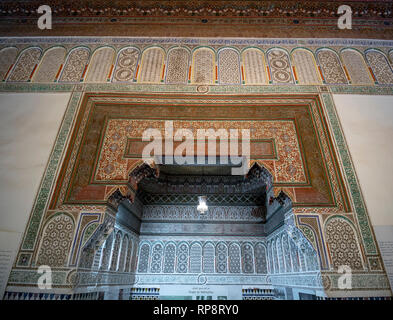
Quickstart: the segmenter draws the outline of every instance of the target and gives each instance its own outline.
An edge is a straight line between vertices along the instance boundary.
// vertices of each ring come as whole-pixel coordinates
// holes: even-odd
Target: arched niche
[[[367,60],[379,84],[393,84],[393,72],[391,66],[390,66],[386,57],[382,52],[375,50],[370,49],[372,50],[367,50],[365,54]]]
[[[16,63],[6,81],[13,82],[25,82],[29,81],[32,74],[40,60],[41,55],[42,53],[42,49],[38,47],[31,47],[21,52]]]
[[[242,52],[242,61],[243,61],[245,84],[250,85],[267,84],[267,78],[265,61],[264,54],[261,50],[254,48],[249,48]]]
[[[369,85],[373,84],[373,81],[366,64],[363,57],[361,53],[355,50],[351,49],[345,49],[341,51],[341,57],[346,68],[349,74],[350,79],[352,84],[365,85]]]
[[[216,246],[215,250],[216,250],[215,254],[216,264],[216,272],[219,273],[227,273],[228,268],[227,263],[228,265],[228,246],[224,243],[226,242],[219,242]]]
[[[231,48],[224,48],[218,51],[218,79],[219,83],[227,85],[232,84],[240,84],[241,80],[240,69],[240,62],[239,53],[235,50]]]
[[[151,260],[150,268],[150,272],[155,273],[160,273],[162,269],[162,262],[164,246],[163,245],[161,242],[157,242],[159,243],[154,243],[152,247]]]
[[[54,82],[59,71],[60,67],[64,62],[66,54],[66,49],[62,47],[55,47],[51,48],[45,52],[37,69],[32,79],[32,82],[38,82],[43,83],[48,82],[46,83]]]
[[[287,84],[294,83],[289,57],[287,52],[280,48],[271,48],[267,53],[267,58],[270,69],[271,77],[273,84]]]
[[[90,56],[90,50],[85,47],[77,47],[70,51],[67,57],[65,65],[61,73],[60,77],[59,82],[80,82],[81,80]]]
[[[190,62],[189,63],[190,58],[190,54],[188,50],[184,48],[179,47],[169,50],[167,57],[167,62],[165,82],[169,84],[186,84],[188,79],[188,74]]]
[[[192,243],[190,247],[190,273],[200,273],[202,270],[202,247],[200,243]]]
[[[165,249],[164,263],[163,272],[166,273],[174,273],[175,271],[176,246],[175,243],[171,242],[166,244]]]
[[[339,57],[336,52],[330,49],[318,49],[316,54],[319,63],[324,77],[325,82],[328,84],[347,84],[348,82],[341,64]]]
[[[85,82],[89,82],[98,83],[107,82],[110,76],[111,69],[114,61],[115,55],[115,50],[110,47],[101,47],[94,52],[89,63],[88,68],[86,73]]]
[[[116,63],[113,74],[112,82],[132,82],[135,76],[136,70],[138,63],[140,52],[137,48],[131,47],[126,47],[119,51],[117,58]]]
[[[357,235],[355,229],[349,221],[340,217],[332,217],[326,221],[324,230],[325,230],[327,244],[329,249],[333,267],[336,269],[343,265],[348,266],[353,270],[363,270],[363,263]]]
[[[203,246],[203,269],[202,269],[204,273],[214,273],[215,267],[215,249],[213,244],[209,242]]]
[[[14,47],[7,47],[0,50],[0,81],[5,80],[6,77],[8,72],[9,72],[11,67],[15,61],[18,53],[18,49]]]
[[[141,61],[141,65],[138,76],[138,82],[145,83],[160,83],[163,71],[164,59],[165,54],[164,50],[158,47],[153,47],[147,49],[143,52]]]
[[[138,264],[138,269],[137,269],[139,273],[147,273],[148,271],[149,266],[150,250],[150,245],[147,243],[142,243],[140,246]]]
[[[119,256],[120,250],[122,234],[119,230],[117,233],[116,231],[115,240],[113,246],[111,255],[110,270],[112,271],[116,271],[118,267]]]
[[[125,271],[126,271],[125,264],[127,256],[129,242],[129,238],[127,234],[125,235],[124,235],[122,239],[120,253],[119,257],[119,261],[117,270],[122,272]]]
[[[239,245],[235,243],[231,243],[228,250],[229,260],[228,258],[229,269],[229,273],[241,273],[241,250]]]
[[[195,84],[213,84],[215,78],[214,71],[215,55],[214,51],[209,48],[198,48],[193,52],[192,65],[192,73],[191,82]]]
[[[306,85],[313,85],[322,83],[318,72],[315,59],[313,53],[308,50],[300,48],[296,48],[291,54],[293,63],[296,69],[297,79],[298,77],[299,84]]]
[[[53,216],[46,224],[42,233],[42,238],[37,257],[36,265],[47,265],[51,267],[62,267],[67,265],[69,253],[74,234],[75,224],[72,217],[64,213],[60,213]]]

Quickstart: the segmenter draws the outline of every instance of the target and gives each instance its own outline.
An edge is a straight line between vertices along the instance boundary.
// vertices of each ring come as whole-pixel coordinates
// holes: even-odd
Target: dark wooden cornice
[[[337,10],[342,1],[333,0],[323,1],[312,0],[304,1],[280,1],[260,1],[252,0],[244,1],[220,0],[213,1],[165,0],[161,1],[97,0],[64,1],[58,0],[49,0],[45,2],[53,9],[53,30],[40,30],[37,26],[38,15],[36,11],[43,1],[7,1],[0,2],[0,36],[128,36],[203,37],[272,37],[288,38],[292,37],[347,38],[366,38],[393,39],[393,1],[346,1],[345,4],[350,5],[353,12],[353,26],[351,30],[340,30],[337,25]]]

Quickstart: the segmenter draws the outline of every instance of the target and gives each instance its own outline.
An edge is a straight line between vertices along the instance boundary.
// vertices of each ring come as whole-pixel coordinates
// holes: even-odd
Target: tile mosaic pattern
[[[38,253],[37,265],[46,265],[56,267],[66,266],[68,253],[72,243],[74,231],[74,222],[72,218],[65,214],[60,214],[50,219],[44,229],[41,244]]]
[[[359,243],[355,231],[349,222],[344,219],[336,218],[332,218],[326,223],[325,228],[326,235],[328,244],[331,251],[331,256],[334,267],[338,268],[339,267],[344,265],[348,266],[353,270],[363,270],[363,265],[361,260],[361,256],[359,248]]]

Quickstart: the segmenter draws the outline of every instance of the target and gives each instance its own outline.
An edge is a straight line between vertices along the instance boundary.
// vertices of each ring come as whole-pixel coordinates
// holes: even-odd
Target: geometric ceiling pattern
[[[332,145],[330,133],[323,119],[323,112],[318,95],[263,96],[247,96],[228,98],[218,96],[208,100],[203,96],[193,96],[189,97],[170,95],[158,97],[154,95],[110,94],[88,93],[82,103],[70,145],[50,205],[52,209],[59,207],[64,208],[81,204],[104,204],[116,188],[127,185],[129,173],[141,162],[139,141],[143,130],[151,127],[163,130],[165,120],[172,120],[175,128],[198,128],[202,127],[218,129],[250,129],[251,141],[251,162],[257,162],[267,168],[273,177],[274,186],[285,190],[292,198],[295,209],[300,212],[312,211],[337,212],[349,212],[349,207],[347,193],[338,167],[337,156]],[[258,147],[261,142],[268,142],[267,147]],[[271,152],[272,147],[276,150],[274,156]],[[261,154],[261,150],[265,150],[267,154]]]

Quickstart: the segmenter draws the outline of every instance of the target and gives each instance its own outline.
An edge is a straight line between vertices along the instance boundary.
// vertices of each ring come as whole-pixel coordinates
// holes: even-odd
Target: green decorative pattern
[[[322,94],[321,96],[326,108],[329,120],[331,124],[335,140],[337,144],[338,150],[343,166],[344,171],[354,203],[354,210],[357,216],[357,220],[359,225],[365,249],[367,255],[373,255],[377,254],[375,240],[372,234],[369,221],[364,202],[356,176],[354,168],[351,159],[336,112],[332,98],[330,94]]]
[[[305,236],[310,242],[317,251],[317,245],[315,237],[311,228],[307,226],[302,225],[299,227],[301,231],[302,231]]]
[[[84,234],[80,248],[81,247],[83,247],[92,235],[98,226],[100,224],[96,223],[93,223],[87,227]]]
[[[271,85],[245,86],[233,86],[235,85],[228,86],[224,86],[209,86],[210,93],[229,93],[233,94],[239,93],[243,94],[252,93],[305,93],[303,94],[310,93],[319,93],[319,86],[305,86],[275,85],[277,86]]]
[[[384,290],[389,291],[390,288],[388,279],[385,274],[377,273],[373,273],[356,273],[352,274],[352,290],[378,290],[382,291]],[[338,279],[343,275],[338,273],[334,273],[330,274],[326,273],[330,277],[331,285],[330,290],[334,290],[343,291],[338,286]],[[351,296],[350,291],[347,291],[349,296]]]
[[[68,92],[75,91],[108,92],[140,92],[191,93],[196,94],[199,86],[195,85],[179,85],[157,84],[142,84],[134,83],[130,84],[120,83],[89,83],[71,84],[51,83],[47,84],[33,83],[10,83],[2,82],[0,85],[0,92]],[[393,95],[393,86],[363,86],[341,85],[319,85],[317,86],[295,85],[228,85],[208,85],[208,92],[213,93],[249,94],[254,93],[309,93],[330,92],[336,94],[355,94],[378,95]]]
[[[381,86],[377,87],[363,86],[331,86],[330,89],[332,93],[337,94],[362,94],[383,95],[393,95],[393,87],[391,86],[387,86],[385,87]]]
[[[51,84],[29,83],[0,83],[0,92],[48,92],[52,91],[61,92],[68,92],[73,91],[75,85],[71,84],[63,84],[55,83]]]
[[[31,270],[33,269],[23,270],[25,269],[17,270],[13,269],[10,275],[8,282],[9,285],[22,284],[27,285],[25,284],[29,284],[35,287],[38,283],[38,279],[42,276],[42,272],[41,274],[37,272],[39,270]],[[67,271],[59,270],[52,270],[52,285],[57,286],[63,286],[67,285],[66,280],[67,282]]]
[[[56,172],[59,166],[59,164],[72,123],[77,109],[81,93],[77,92],[72,94],[71,98],[66,110],[64,118],[53,149],[42,181],[39,190],[31,215],[28,226],[26,230],[22,246],[22,250],[33,250],[41,221],[46,205],[50,195],[50,191],[55,179]]]

